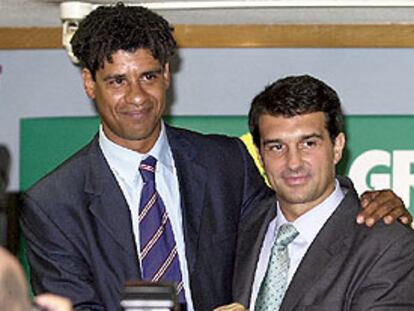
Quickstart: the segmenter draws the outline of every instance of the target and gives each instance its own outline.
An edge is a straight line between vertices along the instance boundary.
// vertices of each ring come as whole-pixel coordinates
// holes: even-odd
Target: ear
[[[92,73],[87,68],[83,68],[81,74],[85,91],[89,98],[94,99],[96,98],[96,93],[95,91],[96,83],[93,78],[92,75]]]
[[[169,88],[170,84],[170,67],[169,63],[166,63],[164,67],[163,75],[164,79],[164,86],[166,90]]]
[[[335,165],[341,160],[342,156],[346,141],[345,136],[346,135],[342,132],[340,133],[339,133],[335,139],[334,150],[334,163]]]

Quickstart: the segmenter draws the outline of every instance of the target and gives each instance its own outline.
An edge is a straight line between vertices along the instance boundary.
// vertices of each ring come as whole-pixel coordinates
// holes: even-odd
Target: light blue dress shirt
[[[185,249],[179,187],[176,169],[170,146],[168,140],[164,123],[162,123],[160,135],[152,149],[146,154],[139,153],[116,144],[107,138],[104,133],[101,125],[99,131],[99,144],[106,160],[117,181],[128,204],[130,210],[135,240],[138,254],[140,247],[138,215],[140,196],[143,185],[143,181],[139,171],[140,162],[150,154],[157,159],[156,172],[155,170],[156,187],[165,205],[171,224],[176,243],[184,285],[188,311],[194,310],[189,283],[189,275],[187,261],[185,255]]]

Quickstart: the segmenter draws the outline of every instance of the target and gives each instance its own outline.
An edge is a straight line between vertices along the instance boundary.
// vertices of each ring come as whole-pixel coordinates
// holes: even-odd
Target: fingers
[[[414,230],[414,223],[412,222],[413,220],[411,215],[403,215],[398,218],[403,224],[410,225],[410,223]]]
[[[369,227],[373,226],[378,220],[382,218],[390,212],[392,201],[390,203],[390,195],[388,192],[376,191],[371,192],[365,192],[361,197],[361,203],[363,210],[358,214],[357,219],[357,223],[366,225]]]
[[[386,224],[390,224],[399,219],[404,223],[410,223],[412,219],[404,205],[403,201],[390,190],[380,190],[382,191],[368,192],[364,193],[361,197],[361,203],[363,210],[357,215],[357,223],[366,225],[370,227],[383,218]]]
[[[221,306],[217,308],[216,308],[212,311],[248,311],[242,304],[238,303],[232,303],[232,304]]]
[[[371,201],[372,201],[379,195],[379,191],[365,191],[360,197],[360,202],[363,208],[367,207]]]
[[[43,308],[44,308],[49,311],[72,311],[72,306],[71,301],[63,297],[51,294],[41,294],[43,295],[36,296],[34,299],[37,304]]]

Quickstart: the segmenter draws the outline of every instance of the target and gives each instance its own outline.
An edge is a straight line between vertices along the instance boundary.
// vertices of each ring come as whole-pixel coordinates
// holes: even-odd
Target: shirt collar
[[[162,165],[171,172],[174,172],[173,158],[166,131],[166,127],[164,123],[165,122],[161,122],[161,130],[160,135],[157,141],[153,147],[148,153],[148,154],[153,156],[154,157],[158,160],[158,164]]]
[[[133,182],[136,178],[140,162],[148,156],[146,155],[151,155],[158,160],[157,168],[161,165],[173,173],[174,169],[172,156],[166,133],[166,128],[163,122],[161,122],[161,129],[159,137],[151,150],[147,154],[143,154],[119,145],[110,140],[104,133],[102,125],[99,128],[99,143],[103,153],[111,169],[116,171],[120,175],[124,177],[128,181]]]
[[[300,237],[304,239],[308,242],[312,242],[325,223],[339,205],[344,197],[344,193],[339,184],[338,179],[335,182],[335,190],[321,203],[304,214],[298,218],[292,223],[298,231],[300,233]],[[278,202],[277,205],[276,232],[283,223],[289,223],[281,211]]]

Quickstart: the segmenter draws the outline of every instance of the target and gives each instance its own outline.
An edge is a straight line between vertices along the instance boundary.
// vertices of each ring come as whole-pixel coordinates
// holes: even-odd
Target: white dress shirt
[[[334,192],[320,204],[296,219],[292,224],[298,230],[299,234],[288,246],[288,252],[290,260],[290,265],[288,273],[288,286],[292,279],[299,265],[311,244],[322,227],[338,206],[344,197],[344,193],[340,187],[339,183],[336,179],[336,184]],[[279,207],[279,203],[277,203],[277,217],[270,222],[267,229],[260,253],[253,284],[250,302],[250,310],[254,310],[257,297],[261,284],[264,279],[270,258],[271,252],[276,236],[275,232],[277,232],[280,226],[288,222]]]
[[[139,169],[140,162],[150,155],[157,159],[155,175],[157,192],[159,193],[163,201],[172,226],[172,230],[175,238],[183,281],[188,310],[193,311],[193,305],[190,292],[188,267],[185,255],[185,249],[179,187],[176,169],[170,146],[167,137],[164,123],[162,123],[160,135],[152,149],[146,154],[142,154],[132,150],[123,147],[109,140],[104,133],[101,125],[99,131],[99,144],[106,160],[117,181],[128,204],[130,210],[135,240],[138,254],[140,247],[138,214],[139,212],[139,205],[143,181]],[[136,263],[141,265],[141,261]]]

